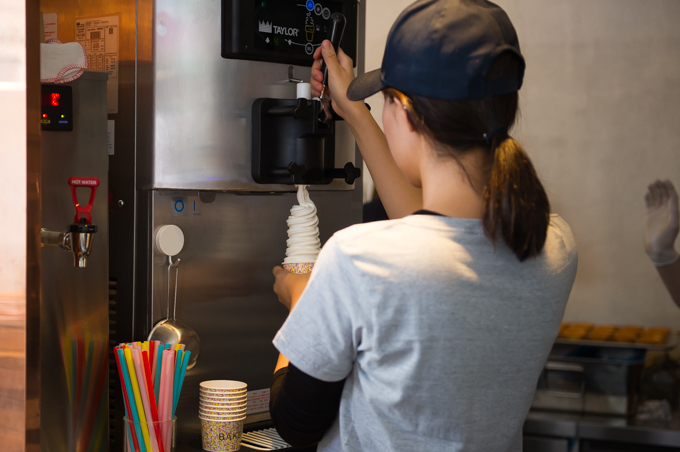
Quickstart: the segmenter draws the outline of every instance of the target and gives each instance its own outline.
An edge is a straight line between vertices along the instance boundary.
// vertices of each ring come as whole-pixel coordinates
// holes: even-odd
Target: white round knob
[[[156,240],[155,240],[157,248],[162,254],[169,256],[175,256],[182,250],[184,243],[184,236],[181,229],[177,226],[173,225],[164,225],[159,228],[156,235]]]

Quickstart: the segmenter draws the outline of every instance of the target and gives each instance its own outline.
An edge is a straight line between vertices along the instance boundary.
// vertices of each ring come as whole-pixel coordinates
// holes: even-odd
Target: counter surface
[[[530,435],[587,440],[606,441],[641,445],[680,448],[680,412],[675,413],[672,420],[668,422],[658,422],[640,421],[620,417],[587,415],[531,410],[524,424],[524,433]],[[195,452],[201,451],[200,427],[193,437],[193,441],[189,444],[181,444],[177,446],[177,452]],[[272,427],[271,421],[247,425],[246,431],[255,430]],[[301,451],[314,450],[314,447],[305,449],[288,449]]]
[[[668,422],[639,421],[620,417],[573,414],[531,410],[527,417],[524,427],[524,433],[532,435],[618,442],[653,446],[680,447],[680,412],[675,413],[672,420]]]

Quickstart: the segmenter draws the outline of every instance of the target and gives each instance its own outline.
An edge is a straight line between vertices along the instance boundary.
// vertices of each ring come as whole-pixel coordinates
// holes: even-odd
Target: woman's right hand
[[[313,63],[311,77],[312,93],[314,97],[319,97],[323,88],[323,74],[321,70],[322,59],[325,61],[328,68],[328,82],[329,86],[326,89],[332,101],[334,111],[346,121],[360,108],[365,108],[362,101],[354,102],[350,101],[347,97],[347,90],[350,84],[354,79],[353,63],[352,59],[343,52],[341,48],[336,52],[329,40],[324,40],[321,45],[314,54],[315,62]]]

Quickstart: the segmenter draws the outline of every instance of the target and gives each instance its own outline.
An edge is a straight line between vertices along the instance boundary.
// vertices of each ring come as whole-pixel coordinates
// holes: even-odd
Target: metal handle
[[[346,19],[344,15],[340,13],[334,13],[331,17],[332,27],[331,32],[331,36],[330,41],[336,51],[337,52],[341,42],[344,35],[344,31],[346,26]],[[328,69],[324,59],[322,61],[321,70],[324,75],[323,84],[324,88],[328,83]]]
[[[173,310],[173,315],[172,319],[174,320],[176,315],[176,309],[177,291],[178,283],[177,285],[178,277],[178,267],[181,259],[177,259],[173,264],[172,260],[172,256],[168,256],[169,264],[167,270],[167,318],[170,319],[170,304],[171,296],[170,292],[171,288],[171,279],[170,281],[171,270],[174,266],[175,270],[176,268],[175,285],[174,303]]]
[[[322,62],[321,71],[324,73],[322,90],[320,95],[321,105],[318,117],[319,121],[323,124],[330,124],[333,119],[333,113],[330,98],[327,93],[328,79],[328,69],[324,59]],[[340,43],[343,37],[346,24],[346,20],[345,16],[339,13],[334,13],[331,17],[332,25],[331,42],[337,53]]]

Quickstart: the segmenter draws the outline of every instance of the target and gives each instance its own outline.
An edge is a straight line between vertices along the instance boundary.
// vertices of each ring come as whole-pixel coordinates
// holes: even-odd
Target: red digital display
[[[44,106],[59,106],[60,99],[60,94],[58,93],[42,93],[41,96],[41,105]]]

